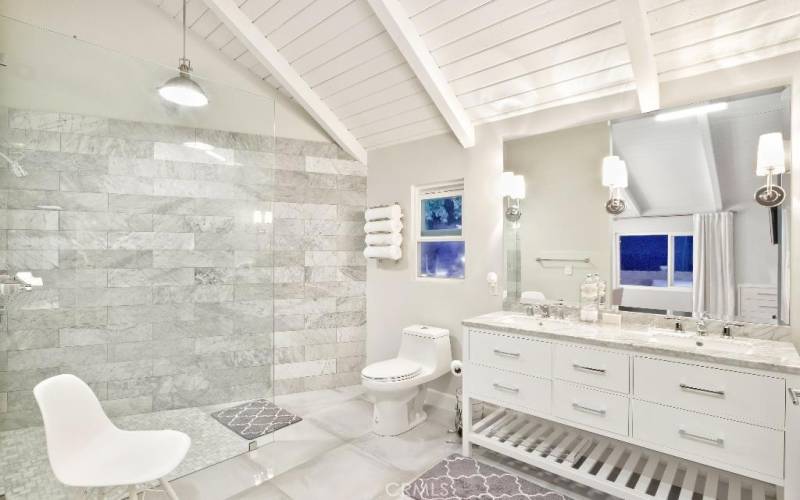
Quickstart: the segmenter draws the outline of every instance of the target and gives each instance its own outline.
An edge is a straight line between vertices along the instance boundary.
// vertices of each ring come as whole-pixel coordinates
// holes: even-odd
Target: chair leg
[[[160,482],[165,492],[170,499],[171,500],[179,500],[179,499],[174,490],[167,480],[164,478],[160,478]]]

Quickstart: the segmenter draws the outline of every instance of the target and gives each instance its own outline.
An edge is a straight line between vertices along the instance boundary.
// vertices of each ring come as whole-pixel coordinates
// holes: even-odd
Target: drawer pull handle
[[[607,370],[605,369],[595,368],[577,364],[572,365],[575,370],[579,370],[586,371],[597,374],[605,374]]]
[[[589,407],[576,403],[572,403],[573,409],[587,413],[603,416],[607,415],[606,414],[606,410],[601,409],[597,409]]]
[[[678,432],[681,437],[707,443],[712,444],[716,446],[723,447],[724,445],[724,438],[714,438],[692,433],[687,431],[681,428]]]
[[[794,406],[800,406],[800,402],[798,399],[798,393],[795,389],[791,388],[788,388],[788,393],[790,397],[791,401]]]
[[[494,352],[496,355],[509,357],[514,358],[518,358],[520,357],[520,353],[516,352],[517,353],[513,352],[503,351],[498,349],[494,349]]]
[[[683,383],[679,384],[680,388],[687,391],[691,391],[719,397],[725,397],[725,391],[719,390],[715,390],[707,389],[691,386]]]
[[[517,388],[511,387],[496,383],[493,383],[493,385],[496,389],[501,390],[508,392],[515,393],[519,393],[519,388]]]

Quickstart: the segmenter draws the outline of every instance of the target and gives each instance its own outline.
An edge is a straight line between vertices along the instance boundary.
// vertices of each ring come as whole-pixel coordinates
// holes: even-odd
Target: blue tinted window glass
[[[465,243],[462,241],[438,241],[434,242],[421,242],[419,245],[419,276],[424,277],[447,278],[464,278],[465,260]]]
[[[620,237],[620,281],[622,285],[664,287],[668,286],[668,237],[664,235],[629,235]]]
[[[693,279],[693,236],[676,236],[674,239],[674,277],[673,284],[677,287],[692,287]]]
[[[421,228],[421,232],[422,236],[460,236],[462,229],[462,196],[456,196],[425,199],[421,201],[421,213],[423,217]]]

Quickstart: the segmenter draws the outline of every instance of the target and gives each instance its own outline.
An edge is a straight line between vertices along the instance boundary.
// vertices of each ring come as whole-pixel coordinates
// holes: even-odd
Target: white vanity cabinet
[[[554,335],[516,334],[485,328],[466,327],[464,333],[464,409],[470,409],[469,399],[479,399],[499,407],[472,425],[467,411],[464,428],[464,454],[469,454],[472,442],[623,498],[670,498],[670,490],[682,487],[679,499],[690,498],[696,493],[704,498],[800,499],[792,464],[797,462],[798,447],[786,411],[800,411],[786,395],[797,376],[683,358],[627,349],[617,349],[560,339]]]

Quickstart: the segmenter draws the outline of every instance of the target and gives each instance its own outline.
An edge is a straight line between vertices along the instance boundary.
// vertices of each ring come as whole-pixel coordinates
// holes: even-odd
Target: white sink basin
[[[704,337],[696,335],[659,334],[652,336],[648,339],[648,343],[655,346],[674,347],[680,348],[685,350],[706,351],[747,354],[753,352],[753,345],[750,341],[742,339],[730,339],[708,336]]]

